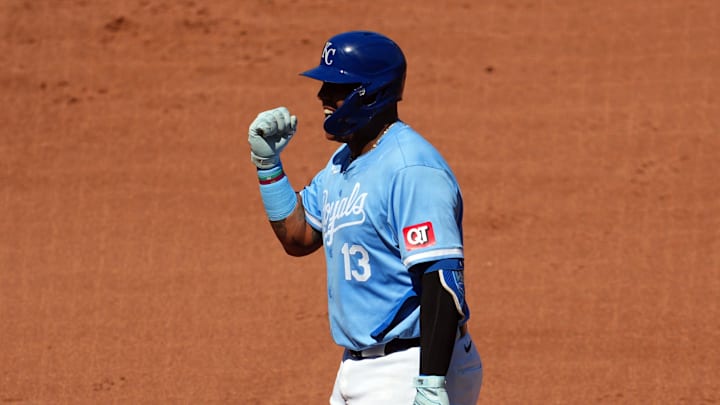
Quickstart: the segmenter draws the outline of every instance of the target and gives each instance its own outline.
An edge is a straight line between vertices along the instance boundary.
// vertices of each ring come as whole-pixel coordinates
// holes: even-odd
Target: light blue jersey
[[[420,275],[408,271],[415,264],[444,259],[463,259],[462,213],[463,207],[461,193],[454,174],[438,151],[407,124],[398,121],[381,137],[375,148],[350,162],[350,149],[344,144],[335,152],[328,163],[300,193],[308,223],[322,233],[327,265],[329,319],[332,335],[337,344],[352,350],[361,350],[398,338],[420,337],[419,314],[419,295]]]

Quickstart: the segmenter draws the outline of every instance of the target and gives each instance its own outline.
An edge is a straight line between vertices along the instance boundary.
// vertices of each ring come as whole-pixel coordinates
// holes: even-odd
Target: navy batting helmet
[[[386,36],[371,31],[353,31],[335,35],[327,41],[321,54],[319,66],[301,73],[302,75],[325,82],[339,84],[358,84],[354,91],[346,97],[342,106],[325,120],[324,127],[327,132],[337,136],[347,136],[368,123],[376,114],[402,99],[406,70],[406,62],[404,54],[397,44]]]

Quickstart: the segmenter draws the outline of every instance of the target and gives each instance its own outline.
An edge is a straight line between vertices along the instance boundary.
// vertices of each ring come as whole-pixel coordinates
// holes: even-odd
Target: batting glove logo
[[[410,250],[422,248],[434,245],[436,241],[431,221],[419,224],[410,226],[403,229],[403,234],[405,242],[405,246],[407,250]]]

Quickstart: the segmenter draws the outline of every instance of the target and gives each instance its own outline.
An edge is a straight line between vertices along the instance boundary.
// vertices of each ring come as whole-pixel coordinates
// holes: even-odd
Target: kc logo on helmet
[[[405,245],[407,250],[422,248],[434,245],[436,241],[431,221],[419,224],[410,226],[403,229],[403,236],[405,241]]]
[[[323,50],[321,58],[322,58],[326,66],[327,65],[332,65],[333,62],[332,57],[334,57],[336,50],[335,48],[331,48],[332,44],[332,43],[328,41],[325,46]]]

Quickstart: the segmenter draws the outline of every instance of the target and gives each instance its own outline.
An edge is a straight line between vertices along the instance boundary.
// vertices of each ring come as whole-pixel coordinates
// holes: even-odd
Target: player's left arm
[[[420,375],[446,376],[460,320],[467,316],[466,312],[463,276],[464,269],[462,231],[460,223],[462,216],[462,197],[455,179],[445,170],[424,165],[411,165],[396,173],[391,191],[391,213],[389,221],[397,231],[403,259],[411,265],[410,270],[421,283],[420,297],[421,358]]]
[[[454,283],[450,286],[442,276],[447,272],[462,271],[457,259],[448,259],[435,262],[425,266],[426,269],[422,276],[422,287],[420,312],[421,344],[420,375],[446,375],[458,331],[459,322],[463,316],[456,303],[463,300],[462,284]]]
[[[445,381],[457,336],[459,324],[468,316],[464,298],[462,236],[461,222],[462,214],[462,197],[454,177],[447,171],[423,165],[413,165],[405,168],[396,175],[392,193],[391,220],[401,236],[400,245],[404,260],[411,265],[410,270],[414,272],[421,282],[420,299],[420,313],[421,347],[419,376],[414,380],[417,391],[415,405],[445,405],[449,403],[445,386]]]
[[[421,279],[422,286],[421,293],[420,319],[421,339],[420,364],[420,376],[416,378],[415,383],[417,390],[415,404],[421,405],[428,404],[446,404],[448,400],[445,388],[445,381],[457,336],[459,323],[463,317],[464,285],[455,275],[460,274],[459,279],[461,281],[462,260],[456,259],[448,259],[414,266],[412,270],[422,272]]]

